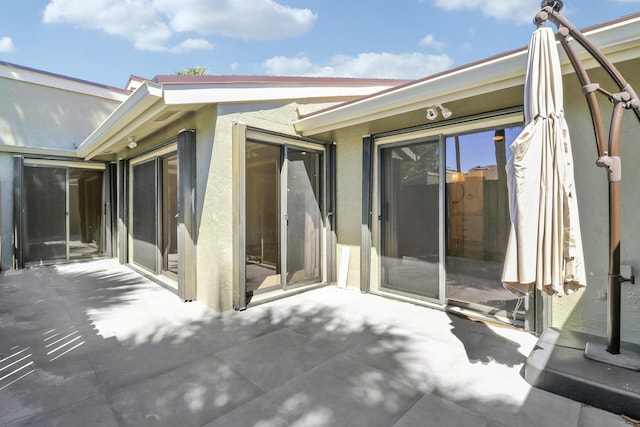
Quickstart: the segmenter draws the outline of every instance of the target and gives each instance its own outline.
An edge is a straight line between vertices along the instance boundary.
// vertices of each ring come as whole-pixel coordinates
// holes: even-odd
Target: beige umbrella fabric
[[[534,32],[530,43],[525,88],[525,128],[510,147],[513,154],[506,167],[508,179],[511,227],[502,278],[504,287],[519,295],[530,293],[536,288],[551,295],[564,296],[586,285],[585,271],[573,169],[573,160],[570,138],[564,115],[562,77],[555,37],[551,28],[541,27]]]

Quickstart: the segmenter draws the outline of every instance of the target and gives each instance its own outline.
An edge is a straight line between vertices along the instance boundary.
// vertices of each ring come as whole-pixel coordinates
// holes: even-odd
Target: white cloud
[[[475,10],[480,10],[483,15],[505,21],[515,21],[522,24],[531,24],[535,15],[540,9],[540,1],[536,0],[435,0],[436,6],[447,10],[460,10],[464,9]]]
[[[389,53],[363,53],[356,57],[341,55],[333,57],[328,65],[320,65],[312,63],[310,59],[303,55],[291,58],[279,56],[269,59],[262,64],[266,75],[286,75],[324,77],[388,78],[399,79],[412,79],[421,78],[450,68],[453,64],[453,60],[447,55],[427,55],[419,53],[394,54]]]
[[[203,35],[216,34],[247,40],[272,40],[296,36],[311,30],[318,16],[307,9],[296,9],[281,5],[272,0],[95,0],[89,2],[85,0],[51,0],[45,7],[43,21],[50,24],[59,23],[72,24],[82,28],[102,31],[108,34],[123,37],[132,41],[135,48],[142,50],[179,52],[197,49],[210,49],[213,45],[203,39],[188,39],[176,44],[172,42],[181,33],[195,33]]]
[[[178,53],[187,52],[195,50],[209,50],[215,47],[212,43],[204,39],[193,39],[189,38],[182,42],[178,45],[171,48],[170,51],[173,53]]]
[[[153,0],[160,10],[170,16],[170,27],[177,32],[192,31],[202,34],[219,34],[230,37],[248,40],[277,40],[297,36],[307,32],[314,26],[318,16],[309,9],[297,9],[282,5],[272,0],[235,0],[219,1],[197,0]]]
[[[14,52],[15,48],[12,38],[8,37],[4,37],[0,38],[0,52],[3,53]]]
[[[446,43],[436,40],[434,36],[432,34],[428,34],[421,40],[420,40],[419,44],[420,46],[429,47],[436,48],[434,49],[440,50],[444,49],[446,47]]]

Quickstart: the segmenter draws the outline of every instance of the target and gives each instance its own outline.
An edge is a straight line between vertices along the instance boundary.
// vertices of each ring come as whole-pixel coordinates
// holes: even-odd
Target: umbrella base
[[[640,371],[640,353],[629,352],[622,349],[619,354],[612,354],[607,351],[607,346],[597,343],[591,343],[587,342],[585,347],[584,356],[588,359],[636,371]]]
[[[589,359],[585,357],[585,349],[589,342],[589,347],[598,346],[606,347],[606,338],[580,333],[549,328],[543,332],[525,364],[524,375],[527,382],[537,388],[614,413],[640,420],[640,372],[615,365]],[[640,353],[640,345],[623,343],[622,347],[626,354]]]

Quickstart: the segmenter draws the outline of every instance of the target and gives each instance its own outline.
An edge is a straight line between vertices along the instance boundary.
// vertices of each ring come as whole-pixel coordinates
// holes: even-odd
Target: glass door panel
[[[24,185],[25,199],[24,204],[25,236],[24,259],[26,263],[67,259],[67,168],[58,167],[24,166]]]
[[[381,160],[381,246],[382,288],[409,293],[436,300],[440,300],[439,218],[440,206],[439,189],[440,185],[439,170],[440,153],[438,141],[383,148],[380,152]]]
[[[69,255],[70,259],[95,256],[105,253],[103,219],[103,171],[69,168]]]
[[[247,141],[246,146],[246,273],[246,293],[281,287],[280,234],[281,213],[280,208],[280,177],[282,161],[281,146],[273,145]]]
[[[156,161],[152,160],[132,167],[132,208],[131,217],[133,245],[133,262],[146,268],[155,273],[157,269],[156,263],[158,250],[157,211],[157,184]]]
[[[178,255],[177,238],[178,208],[177,193],[178,189],[177,174],[177,154],[162,158],[162,241],[163,271],[174,274],[178,274]]]
[[[508,147],[521,131],[520,127],[494,130],[446,138],[446,186],[447,236],[446,240],[447,286],[447,296],[450,302],[469,303],[487,307],[493,312],[512,313],[515,309],[519,318],[524,317],[524,308],[517,309],[518,297],[502,288],[501,277],[510,224],[508,194],[505,167],[510,151]]]
[[[288,147],[287,152],[287,191],[286,195],[287,219],[287,238],[286,255],[287,285],[315,282],[321,282],[321,232],[322,228],[321,203],[321,176],[320,153]]]

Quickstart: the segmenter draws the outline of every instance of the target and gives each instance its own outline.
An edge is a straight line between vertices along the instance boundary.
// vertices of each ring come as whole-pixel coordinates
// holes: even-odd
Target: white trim
[[[0,78],[4,78],[17,81],[63,90],[74,92],[121,102],[127,99],[129,95],[122,90],[65,77],[58,75],[4,63],[0,63]]]
[[[172,153],[177,153],[177,141],[169,144],[161,148],[139,156],[130,158],[130,162],[131,166],[135,166],[139,164],[144,163],[150,160],[165,156]]]
[[[11,145],[0,145],[0,153],[4,152],[7,153],[33,155],[55,156],[68,157],[78,157],[76,151],[45,148],[32,147]]]
[[[54,166],[72,168],[86,169],[95,170],[99,170],[103,171],[107,169],[104,163],[93,162],[66,160],[35,159],[31,158],[25,158],[23,162],[24,166]]]
[[[127,129],[139,116],[148,117],[150,110],[154,115],[157,109],[164,108],[164,105],[155,109],[150,108],[155,104],[162,99],[163,93],[161,85],[147,81],[145,81],[126,101],[113,111],[109,117],[88,137],[79,146],[76,151],[78,156],[89,159],[117,143],[121,138],[123,129]]]
[[[455,135],[460,135],[477,131],[483,129],[490,129],[513,125],[524,121],[524,112],[516,112],[485,119],[471,120],[466,122],[440,126],[419,130],[400,132],[388,136],[374,137],[376,145],[383,145],[397,143],[407,143],[418,142],[435,139],[440,135],[450,136]]]
[[[165,105],[176,105],[214,103],[226,103],[253,102],[318,98],[325,99],[332,99],[341,98],[345,99],[369,95],[395,86],[394,84],[370,86],[356,85],[351,86],[339,85],[318,85],[308,84],[296,86],[289,85],[241,84],[199,85],[189,85],[181,84],[177,85],[163,84]]]

